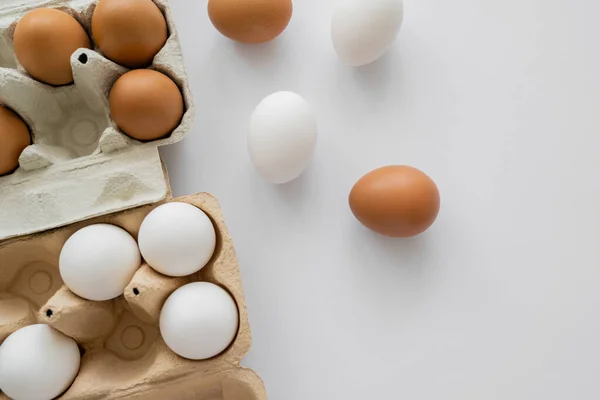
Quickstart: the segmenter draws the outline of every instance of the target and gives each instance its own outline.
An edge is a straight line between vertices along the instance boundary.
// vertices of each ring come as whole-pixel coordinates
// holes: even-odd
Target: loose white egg
[[[16,400],[50,400],[61,394],[72,384],[78,373],[80,365],[80,353],[76,342],[48,325],[38,324],[25,327],[12,333],[0,346],[0,389],[9,397]]]
[[[315,116],[310,106],[302,97],[292,92],[277,92],[267,97],[261,101],[252,114],[248,139],[248,147],[251,160],[258,171],[269,182],[279,184],[288,182],[298,177],[308,165],[315,150],[317,139],[317,124]]]
[[[380,58],[393,44],[401,27],[403,19],[403,0],[339,0],[333,11],[331,30],[333,45],[339,57],[351,66],[359,66],[368,64]]]
[[[177,277],[193,274],[203,268],[210,260],[214,252],[216,244],[216,233],[211,220],[203,211],[196,207],[187,203],[177,202],[172,202],[157,207],[143,220],[138,237],[139,247],[143,257],[150,267],[165,275]]]
[[[83,298],[95,301],[103,301],[112,299],[120,296],[141,264],[141,257],[136,241],[128,232],[121,228],[110,224],[95,224],[83,228],[76,232],[67,240],[60,253],[59,266],[60,274],[66,286],[73,292]]]
[[[214,284],[206,282],[195,282],[183,286],[172,293],[163,306],[160,316],[160,332],[167,346],[175,353],[185,358],[196,360],[208,359],[221,353],[231,344],[237,333],[239,322],[238,310],[235,302],[228,292]]]

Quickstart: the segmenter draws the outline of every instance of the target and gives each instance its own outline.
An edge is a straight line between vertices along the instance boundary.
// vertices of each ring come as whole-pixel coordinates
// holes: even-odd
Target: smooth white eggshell
[[[403,21],[403,0],[339,0],[334,9],[332,17],[331,32],[334,47],[339,57],[351,66],[360,66],[368,64],[380,58],[394,43]]]
[[[66,286],[73,292],[83,298],[95,301],[103,301],[112,299],[122,295],[125,288],[141,264],[141,257],[136,241],[128,232],[121,228],[110,224],[95,224],[83,228],[76,232],[67,240],[60,253],[59,267],[61,276]]]
[[[61,394],[72,384],[78,373],[80,365],[80,353],[76,342],[48,325],[38,324],[25,327],[14,332],[0,345],[0,389],[9,397],[16,400],[50,400]]]
[[[315,149],[317,140],[317,124],[315,116],[310,106],[302,97],[292,92],[277,92],[263,99],[256,108],[251,116],[248,146],[250,157],[257,171],[269,182],[279,184],[288,182],[296,178],[304,171],[311,159]]]
[[[165,275],[177,277],[193,274],[203,268],[210,260],[214,252],[216,244],[216,233],[211,220],[202,210],[190,204],[179,202],[170,202],[155,208],[143,221],[138,236],[139,247],[143,257],[150,267]]]
[[[234,339],[238,329],[239,319],[237,307],[232,297],[222,288],[214,284],[206,282],[195,282],[183,286],[172,293],[163,306],[160,316],[160,332],[167,346],[175,353],[185,358],[196,360],[201,360],[213,357],[225,350]]]

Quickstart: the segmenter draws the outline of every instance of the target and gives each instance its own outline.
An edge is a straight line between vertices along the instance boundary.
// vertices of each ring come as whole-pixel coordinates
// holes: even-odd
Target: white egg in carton
[[[0,243],[0,344],[12,333],[24,327],[38,323],[47,324],[76,340],[83,353],[78,375],[73,383],[58,399],[65,400],[102,399],[267,400],[262,380],[251,370],[240,367],[240,361],[249,349],[251,342],[250,330],[238,266],[233,246],[216,199],[207,193],[167,200],[188,203],[202,210],[211,220],[216,232],[216,246],[211,260],[199,272],[183,277],[166,277],[144,264],[138,269],[121,296],[108,301],[96,302],[77,297],[64,285],[58,268],[61,250],[68,239],[83,227],[100,223],[110,224],[122,228],[136,238],[145,217],[161,203],[141,207],[83,221],[61,228]],[[216,357],[200,361],[189,360],[176,355],[165,343],[159,329],[159,317],[165,301],[175,290],[188,283],[197,281],[213,283],[225,289],[235,301],[239,317],[237,331],[232,343]],[[0,399],[8,398],[0,392]]]
[[[167,186],[157,147],[177,142],[191,129],[194,117],[194,108],[176,30],[172,20],[168,0],[154,1],[166,17],[169,36],[165,45],[155,57],[150,68],[166,74],[179,86],[183,95],[185,111],[180,125],[166,138],[142,143],[121,133],[111,119],[108,103],[108,94],[113,84],[127,69],[105,58],[95,49],[79,49],[71,56],[74,84],[55,87],[33,80],[19,64],[14,54],[13,35],[17,23],[24,14],[33,9],[43,7],[57,8],[74,16],[89,33],[96,0],[52,0],[0,8],[0,103],[15,111],[29,127],[34,142],[22,152],[19,160],[20,168],[10,175],[0,176],[0,240],[47,230],[85,219],[160,201],[166,197]]]

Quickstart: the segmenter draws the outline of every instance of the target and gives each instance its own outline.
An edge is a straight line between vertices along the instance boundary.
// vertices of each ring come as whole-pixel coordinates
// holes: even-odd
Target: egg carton
[[[108,103],[108,94],[116,79],[129,70],[103,57],[92,42],[93,49],[78,49],[71,56],[74,84],[56,87],[39,82],[30,77],[15,57],[13,43],[14,30],[19,19],[30,10],[42,7],[57,8],[70,14],[80,22],[91,38],[91,19],[97,0],[51,0],[0,8],[0,102],[20,115],[29,127],[34,142],[19,157],[20,168],[12,174],[0,177],[0,240],[47,230],[85,219],[160,201],[165,198],[168,191],[157,147],[180,141],[193,125],[194,107],[177,34],[173,21],[168,0],[154,0],[167,19],[169,34],[166,44],[155,57],[150,68],[161,72],[172,78],[182,91],[185,109],[181,123],[167,138],[143,143],[121,133],[111,119]]]
[[[176,278],[163,276],[144,264],[136,273],[122,295],[116,299],[103,302],[88,301],[73,294],[62,282],[58,265],[60,250],[71,234],[85,226],[96,223],[107,223],[120,226],[136,238],[142,221],[147,214],[162,202],[80,222],[61,228],[0,243],[0,343],[11,333],[22,327],[37,323],[44,323],[54,327],[77,341],[83,354],[79,374],[72,385],[59,399],[64,400],[97,399],[115,399],[267,400],[262,380],[251,370],[240,367],[240,361],[250,348],[251,336],[238,266],[233,246],[216,199],[207,193],[190,196],[166,200],[189,203],[203,210],[211,219],[217,233],[217,246],[212,259],[202,270],[192,276]],[[160,336],[158,322],[161,308],[167,297],[179,287],[193,281],[205,281],[214,283],[226,289],[236,301],[239,312],[239,327],[235,340],[223,353],[209,360],[195,361],[185,359],[170,351]],[[0,392],[0,399],[8,398]]]

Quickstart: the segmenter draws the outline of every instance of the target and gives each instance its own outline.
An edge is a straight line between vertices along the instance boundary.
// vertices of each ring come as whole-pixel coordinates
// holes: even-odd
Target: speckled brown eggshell
[[[19,163],[19,157],[23,150],[32,143],[29,131],[26,125],[18,115],[4,106],[0,106],[0,176],[10,173],[18,167]]]
[[[149,141],[164,137],[171,133],[179,124],[183,116],[184,106],[182,95],[176,84],[167,76],[157,71],[146,69],[141,69],[128,72],[121,76],[114,84],[109,95],[109,103],[111,115],[120,130],[126,134],[140,141]]]
[[[14,51],[19,62],[28,73],[35,79],[48,84],[56,86],[64,85],[74,82],[70,60],[71,55],[79,48],[90,48],[90,40],[84,29],[74,17],[67,13],[56,9],[46,8],[39,8],[29,12],[17,23],[14,33]]]
[[[137,68],[149,66],[156,55],[166,43],[168,35],[167,23],[159,8],[150,0],[99,0],[92,17],[92,36],[104,56],[117,63],[130,68]]]
[[[395,165],[378,168],[368,173],[358,180],[351,190],[349,197],[350,208],[357,219],[368,228],[385,236],[398,237],[411,237],[422,233],[432,225],[438,215],[440,207],[440,196],[437,186],[431,178],[420,170],[409,166]]]
[[[211,22],[220,33],[229,38],[238,42],[252,44],[267,42],[279,36],[285,29],[291,20],[293,9],[292,0],[208,0],[208,12]]]

